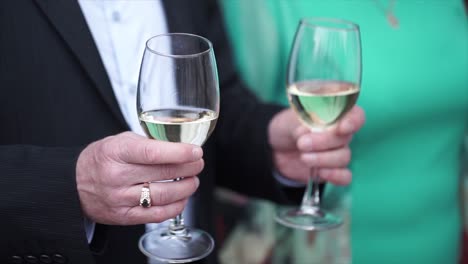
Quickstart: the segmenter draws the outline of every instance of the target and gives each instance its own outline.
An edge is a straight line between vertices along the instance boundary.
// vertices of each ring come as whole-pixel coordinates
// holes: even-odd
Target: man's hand
[[[83,150],[78,159],[76,171],[77,186],[81,205],[85,215],[92,220],[99,223],[125,225],[162,222],[181,213],[188,199],[196,190],[199,184],[199,179],[195,176],[201,172],[204,166],[202,148],[187,144],[166,142],[149,139],[130,132],[126,132],[118,135],[105,138],[91,144]],[[144,182],[150,182],[152,206],[148,208],[139,207],[139,201],[142,187]],[[182,181],[172,182],[153,182],[155,181],[172,180],[180,177],[184,177]]]
[[[277,170],[284,176],[292,180],[306,183],[310,176],[311,168],[317,168],[319,175],[322,179],[338,185],[345,185],[350,183],[352,174],[347,167],[351,159],[351,152],[348,145],[352,138],[353,134],[361,128],[365,120],[365,116],[363,110],[355,105],[333,128],[323,132],[310,132],[310,130],[300,123],[294,112],[290,109],[282,111],[275,116],[270,123],[269,128],[269,140],[272,147],[275,165]]]

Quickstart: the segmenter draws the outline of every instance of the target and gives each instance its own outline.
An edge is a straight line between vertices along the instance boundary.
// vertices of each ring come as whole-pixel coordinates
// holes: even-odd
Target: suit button
[[[63,255],[59,254],[54,254],[52,257],[52,258],[54,262],[59,264],[63,264],[67,263],[67,260]]]
[[[33,264],[37,264],[38,262],[38,258],[32,255],[28,255],[24,257],[24,258],[26,262],[26,263]]]
[[[41,263],[46,264],[50,264],[52,263],[52,259],[49,255],[43,254],[42,255],[41,254],[39,258],[40,262]]]
[[[12,255],[9,259],[9,263],[12,264],[22,264],[23,262],[23,261],[22,257],[15,255],[13,257]]]

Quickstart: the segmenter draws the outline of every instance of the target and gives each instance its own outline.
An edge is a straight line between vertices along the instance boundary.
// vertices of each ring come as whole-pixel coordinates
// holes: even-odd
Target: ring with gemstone
[[[140,200],[140,206],[141,206],[145,208],[149,208],[151,205],[150,188],[149,183],[144,183],[141,191]]]

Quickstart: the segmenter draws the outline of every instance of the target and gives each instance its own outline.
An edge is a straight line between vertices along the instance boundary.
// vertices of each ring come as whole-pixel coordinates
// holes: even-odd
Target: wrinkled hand
[[[276,168],[282,175],[293,180],[305,183],[310,178],[311,168],[317,168],[319,175],[322,179],[338,185],[345,185],[350,183],[352,175],[350,170],[347,167],[351,159],[351,152],[348,144],[349,144],[354,133],[360,129],[364,123],[365,117],[363,110],[359,107],[355,106],[331,129],[323,132],[312,132],[300,123],[294,112],[290,109],[282,111],[275,116],[270,123],[269,128],[269,140],[273,150],[273,156]]]
[[[199,184],[199,179],[195,176],[205,167],[202,158],[203,152],[201,148],[193,145],[152,140],[129,132],[120,134],[102,139],[91,144],[83,150],[78,159],[76,170],[76,181],[81,205],[85,215],[92,220],[99,223],[125,225],[162,222],[181,213],[190,195],[194,193]],[[152,206],[148,208],[139,207],[139,201],[143,182],[150,182]],[[172,182],[152,182],[175,179],[180,177],[184,177],[182,181]]]

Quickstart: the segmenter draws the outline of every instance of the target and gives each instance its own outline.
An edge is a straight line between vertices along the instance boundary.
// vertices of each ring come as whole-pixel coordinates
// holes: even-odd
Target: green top
[[[390,1],[354,0],[276,0],[223,0],[223,7],[241,76],[265,100],[286,103],[285,88],[285,72],[289,51],[299,18],[313,16],[341,18],[356,22],[361,28],[363,54],[363,73],[362,88],[358,104],[365,109],[367,120],[365,127],[356,135],[352,143],[353,157],[351,167],[354,179],[350,187],[352,197],[351,243],[353,263],[360,264],[430,263],[437,264],[457,263],[461,228],[459,201],[460,148],[468,122],[468,26],[462,0],[403,1],[396,1],[394,13],[399,21],[399,29],[392,28],[385,17],[385,10]]]

